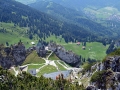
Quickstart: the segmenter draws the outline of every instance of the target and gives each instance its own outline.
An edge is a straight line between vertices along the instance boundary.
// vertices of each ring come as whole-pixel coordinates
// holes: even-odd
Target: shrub
[[[101,81],[102,79],[103,74],[107,71],[105,70],[101,71],[98,71],[93,74],[90,81],[92,82]]]

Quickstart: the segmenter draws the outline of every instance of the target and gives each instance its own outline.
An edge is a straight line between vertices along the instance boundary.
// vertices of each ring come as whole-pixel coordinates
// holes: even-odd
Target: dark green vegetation
[[[82,86],[77,85],[79,84],[71,84],[70,81],[63,79],[62,73],[60,76],[58,79],[59,80],[54,80],[46,78],[45,78],[42,76],[38,78],[38,77],[31,76],[31,75],[24,72],[20,74],[16,77],[9,72],[10,71],[5,70],[0,67],[0,90],[60,90],[60,89],[64,90],[62,89],[67,90],[84,90],[86,89]]]
[[[98,71],[96,72],[92,75],[91,80],[93,82],[97,82],[95,81],[103,82],[100,80],[103,80],[102,75],[103,77],[103,73],[104,75],[106,71]]]
[[[115,82],[117,82],[118,84],[119,80],[120,79],[115,80],[117,79],[113,79],[117,77],[114,77],[114,73],[115,73],[117,72],[113,72],[113,71],[109,69],[110,70],[104,70],[95,72],[92,76],[90,81],[93,82],[95,82],[97,87],[103,89],[105,89],[106,90],[106,89],[111,87],[112,90],[116,90],[117,84],[115,87]]]
[[[115,51],[110,53],[102,60],[103,62],[107,60],[105,59],[109,56],[119,56],[120,54],[120,48],[115,50],[113,50]]]
[[[93,63],[87,63],[89,62],[83,64],[85,65],[81,66],[83,67],[83,71],[82,72],[84,73],[88,71],[91,71],[91,67],[95,64],[95,62]]]
[[[120,48],[118,49],[113,52],[108,55],[110,55],[114,56],[115,55],[120,55]]]

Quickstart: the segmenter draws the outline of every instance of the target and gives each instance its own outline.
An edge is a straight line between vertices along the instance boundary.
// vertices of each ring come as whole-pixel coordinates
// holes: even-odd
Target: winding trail
[[[46,59],[48,60],[48,59],[53,53],[53,51],[51,51],[51,52]]]
[[[42,66],[38,69],[36,69],[36,73],[40,72],[41,69],[46,66],[46,64]]]
[[[68,70],[68,67],[67,67],[61,63],[60,64],[59,60],[56,61],[66,69]]]

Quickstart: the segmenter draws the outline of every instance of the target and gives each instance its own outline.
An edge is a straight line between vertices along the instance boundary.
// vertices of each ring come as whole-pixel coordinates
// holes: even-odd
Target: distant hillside
[[[110,2],[108,2],[108,0],[104,1],[104,0],[98,0],[96,1],[96,0],[88,1],[88,0],[75,0],[73,1],[73,0],[44,0],[44,1],[52,1],[61,5],[65,6],[65,7],[73,8],[73,9],[80,10],[81,9],[81,7],[84,7],[87,6],[89,4],[91,5],[91,4],[95,4],[96,6],[99,6],[100,5],[104,6],[104,4],[106,5],[106,1],[111,4]],[[15,0],[25,4],[30,4],[37,1],[42,1],[42,0]],[[105,2],[105,3],[102,3],[103,1]],[[112,0],[109,0],[109,1],[112,1]],[[112,3],[114,3],[113,1]],[[102,1],[102,2],[101,1]],[[82,3],[81,3],[82,2]]]
[[[95,20],[97,20],[96,18],[92,19],[95,15],[93,14],[91,15],[87,13],[89,12],[84,12],[83,9],[78,10],[80,11],[74,10],[72,7],[71,9],[66,7],[62,4],[60,3],[59,5],[57,1],[57,0],[55,1],[53,0],[53,2],[48,0],[47,1],[41,0],[39,0],[34,3],[28,5],[38,10],[46,13],[57,18],[57,19],[66,21],[73,24],[77,24],[79,26],[84,28],[85,29],[86,29],[91,32],[94,33],[99,36],[107,37],[111,37],[112,34],[113,37],[117,37],[119,36],[118,32],[119,32],[118,30],[114,31],[114,29],[110,27],[111,25],[111,23],[109,21],[104,23],[106,24],[104,25],[102,25]],[[116,25],[118,28],[118,26],[115,22],[114,25]],[[64,3],[68,2],[67,1],[68,0],[64,1]],[[68,4],[72,4],[70,3],[73,1],[69,2],[68,3]],[[110,26],[106,26],[107,23]],[[72,2],[74,3],[77,1]],[[85,3],[83,2],[82,2],[83,4]],[[85,7],[84,10],[86,10]],[[62,2],[62,0],[60,1]],[[117,29],[116,27],[115,29]],[[82,8],[82,5],[81,6]],[[91,19],[93,20],[90,20]]]
[[[52,1],[59,4],[64,6],[67,7],[74,9],[79,11],[80,10],[88,6],[94,6],[98,8],[104,7],[107,6],[117,6],[120,2],[120,1],[116,0],[112,1],[114,0],[95,0],[89,1],[91,0],[87,1],[89,0],[44,0],[47,1]],[[35,0],[38,1],[43,1],[41,0]]]
[[[35,2],[37,0],[15,0],[17,1],[27,5],[28,4]]]
[[[14,1],[12,0],[3,0],[5,1],[0,1],[0,10],[1,16],[0,20],[3,24],[3,22],[8,23],[13,23],[14,25],[14,27],[19,26],[20,28],[23,27],[27,27],[27,29],[23,34],[27,33],[26,34],[28,35],[29,39],[34,39],[32,38],[36,35],[41,39],[45,39],[45,38],[50,36],[50,34],[55,34],[57,36],[62,35],[66,42],[78,40],[84,41],[88,40],[88,37],[92,39],[93,41],[99,39],[95,35],[89,32],[85,29],[76,25],[70,24],[60,21],[57,20],[51,17],[50,16],[36,10],[31,8],[30,7]],[[13,29],[9,29],[13,32],[15,32],[11,30]],[[7,27],[2,27],[5,28]],[[3,33],[6,34],[8,33]]]
[[[34,8],[38,10],[46,13],[59,19],[61,19],[67,21],[68,19],[68,23],[70,20],[72,22],[72,19],[73,21],[76,17],[85,18],[81,12],[76,11],[73,9],[67,8],[59,4],[55,3],[51,1],[47,1],[41,0],[34,3],[30,4],[28,4],[29,6]],[[71,20],[69,19],[70,17],[71,19]]]

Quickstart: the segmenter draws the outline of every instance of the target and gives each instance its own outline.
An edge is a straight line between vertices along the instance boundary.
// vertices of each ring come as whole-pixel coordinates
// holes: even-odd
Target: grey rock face
[[[93,70],[96,66],[97,67],[96,70],[96,71],[100,71],[105,70],[105,73],[104,73],[100,76],[101,78],[102,79],[95,82],[91,82],[90,85],[96,86],[95,87],[100,89],[103,90],[103,89],[106,90],[120,90],[120,56],[110,56],[108,57],[107,57],[105,61],[102,63],[96,64],[93,66],[92,67]],[[91,88],[90,90],[92,90]],[[92,84],[93,83],[95,84]]]
[[[13,56],[16,64],[17,64],[25,60],[26,56],[26,53],[25,46],[21,44],[22,45],[13,46],[12,53]]]
[[[70,65],[74,67],[79,67],[80,63],[80,57],[72,52],[73,51],[66,51],[65,48],[59,45],[57,45],[54,43],[50,43],[48,47],[48,48],[54,52],[57,56],[58,57],[65,62]]]
[[[112,57],[108,57],[106,61],[104,63],[105,70],[110,69],[111,69],[115,72],[120,72],[120,56],[116,56]]]
[[[87,87],[86,90],[97,90],[95,86],[91,85]]]
[[[13,65],[17,65],[22,63],[25,59],[26,57],[26,53],[25,46],[22,44],[17,44],[19,45],[14,45],[11,47],[4,48],[4,53],[2,52],[0,52],[0,66],[1,66],[5,68],[9,68]]]
[[[3,68],[8,68],[12,66],[13,64],[14,66],[13,58],[9,57],[0,57],[0,66],[5,67]]]
[[[36,47],[36,50],[39,56],[42,57],[46,57],[47,51],[45,50],[45,46],[40,42],[39,41]]]

